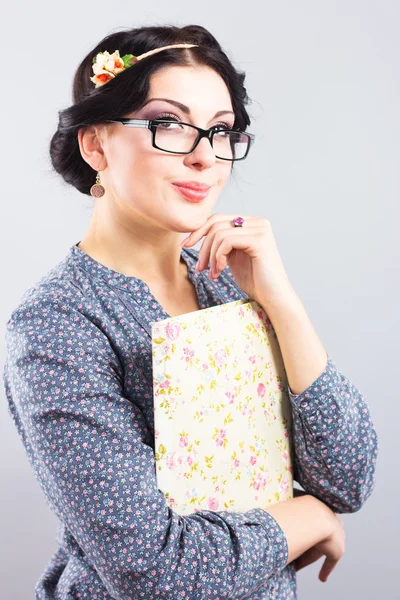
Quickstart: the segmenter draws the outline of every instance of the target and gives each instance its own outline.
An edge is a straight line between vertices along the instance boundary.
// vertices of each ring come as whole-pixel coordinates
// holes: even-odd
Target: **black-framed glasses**
[[[152,146],[166,152],[180,154],[188,154],[192,152],[203,137],[208,138],[217,158],[232,161],[243,160],[248,154],[250,147],[255,142],[255,134],[225,128],[217,125],[210,129],[203,129],[188,123],[173,120],[161,119],[152,120],[129,118],[108,119],[103,122],[117,122],[130,127],[149,128],[152,132]]]

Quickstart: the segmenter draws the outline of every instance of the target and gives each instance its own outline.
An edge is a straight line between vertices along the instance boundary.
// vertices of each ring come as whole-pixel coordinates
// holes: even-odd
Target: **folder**
[[[257,507],[264,508],[293,497],[293,470],[294,456],[291,438],[292,417],[287,378],[277,336],[265,311],[258,302],[250,298],[241,299],[151,323],[156,474],[158,487],[164,494],[170,507],[179,514],[185,515],[202,510],[243,512]]]

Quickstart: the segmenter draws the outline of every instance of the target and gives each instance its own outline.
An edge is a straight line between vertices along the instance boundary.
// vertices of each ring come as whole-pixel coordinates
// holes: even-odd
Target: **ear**
[[[82,158],[96,171],[100,171],[106,168],[107,162],[103,147],[101,128],[92,125],[87,127],[83,127],[78,130],[78,142]]]

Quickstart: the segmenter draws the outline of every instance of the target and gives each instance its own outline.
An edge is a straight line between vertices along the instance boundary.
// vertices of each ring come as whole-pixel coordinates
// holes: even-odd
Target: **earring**
[[[96,183],[92,185],[90,189],[90,193],[93,197],[97,198],[102,197],[105,193],[105,189],[102,184],[101,186],[99,173],[97,173],[96,179]]]

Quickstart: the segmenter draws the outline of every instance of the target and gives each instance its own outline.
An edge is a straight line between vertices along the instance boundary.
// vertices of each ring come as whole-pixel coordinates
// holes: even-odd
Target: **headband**
[[[98,53],[92,60],[92,68],[95,75],[89,79],[95,84],[96,88],[100,87],[116,76],[116,75],[130,67],[137,62],[149,56],[165,49],[174,48],[182,48],[199,47],[195,44],[175,44],[154,49],[138,56],[127,54],[120,58],[119,50],[115,50],[112,54],[106,51]]]

